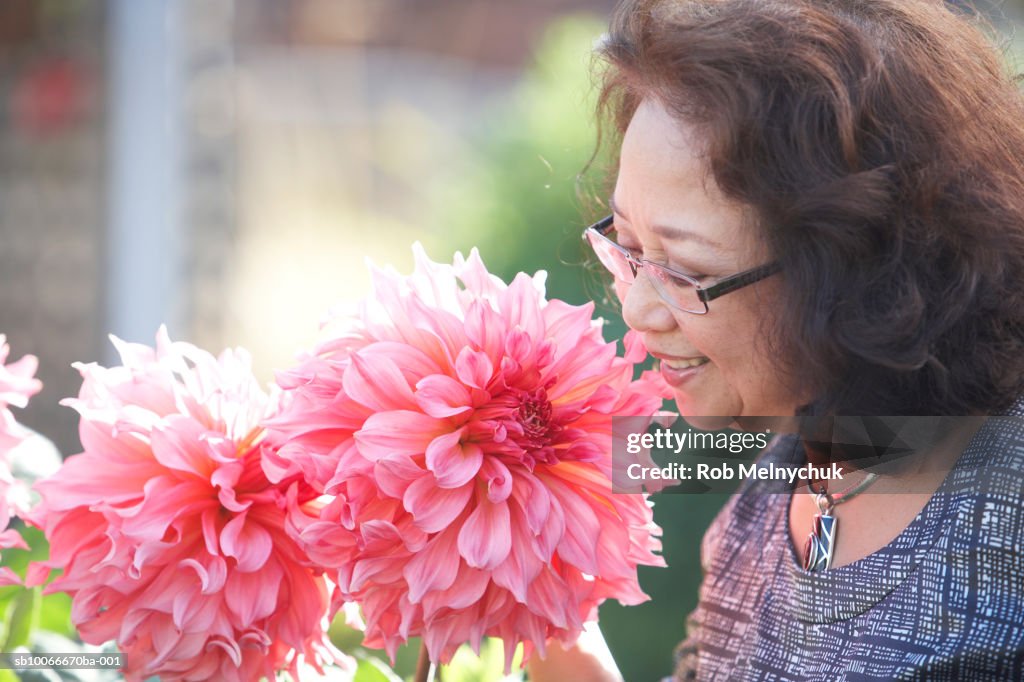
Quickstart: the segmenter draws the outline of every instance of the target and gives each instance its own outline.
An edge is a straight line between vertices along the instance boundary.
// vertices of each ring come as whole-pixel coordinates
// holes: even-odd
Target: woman
[[[1024,428],[1024,188],[1024,100],[984,35],[938,0],[632,0],[619,7],[601,52],[607,64],[601,101],[622,143],[610,217],[587,231],[592,245],[614,275],[625,322],[641,334],[671,386],[681,414],[718,416],[1011,415],[1019,418],[943,420],[941,429],[916,445],[909,464],[877,476],[851,467],[843,482],[805,481],[782,494],[759,483],[746,482],[717,517],[702,546],[705,580],[678,654],[677,679],[898,679],[965,680],[1024,679],[1024,564],[1016,550],[1024,544]],[[534,664],[531,679],[614,679],[582,651]],[[762,453],[760,464],[814,462],[822,450],[785,435]],[[842,522],[842,534],[829,535],[817,515]],[[824,456],[846,461],[850,452],[825,448]]]

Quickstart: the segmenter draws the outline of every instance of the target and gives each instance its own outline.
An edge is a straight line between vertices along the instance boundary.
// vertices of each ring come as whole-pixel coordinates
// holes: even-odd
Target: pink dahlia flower
[[[218,358],[185,343],[172,343],[161,328],[155,349],[114,339],[124,366],[76,365],[85,378],[78,398],[64,401],[80,413],[80,436],[85,452],[68,459],[57,474],[37,485],[43,499],[32,520],[43,528],[51,545],[50,565],[65,571],[46,590],[66,592],[73,596],[72,619],[84,641],[95,644],[114,639],[126,656],[125,676],[134,681],[157,675],[166,680],[253,680],[286,669],[295,672],[300,664],[318,665],[338,658],[324,635],[330,594],[324,576],[310,567],[302,551],[285,532],[287,485],[291,491],[293,508],[300,509],[314,494],[309,486],[286,479],[273,484],[263,473],[261,461],[267,448],[260,422],[276,408],[252,376],[248,354],[244,350],[226,351]]]
[[[462,642],[478,647],[484,635],[503,638],[509,660],[520,641],[543,654],[548,639],[572,643],[606,598],[633,605],[647,599],[637,581],[637,565],[664,565],[649,504],[642,495],[612,495],[611,484],[612,415],[649,415],[659,408],[666,388],[653,372],[634,382],[634,363],[647,355],[636,337],[627,339],[627,358],[617,357],[615,343],[605,343],[591,304],[579,307],[544,298],[544,274],[517,276],[510,286],[488,273],[476,251],[450,265],[433,264],[417,245],[415,272],[407,277],[374,269],[374,292],[355,318],[334,318],[334,334],[277,380],[290,397],[289,406],[267,424],[282,437],[282,447],[268,462],[274,479],[300,472],[317,490],[334,497],[314,515],[293,504],[290,528],[315,561],[334,568],[341,598],[360,602],[366,619],[366,645],[386,648],[390,654],[410,636],[422,635],[433,661],[447,662]]]
[[[34,356],[27,355],[15,362],[6,365],[9,349],[5,335],[0,334],[0,549],[18,548],[28,549],[20,533],[8,527],[13,516],[24,515],[27,510],[27,491],[12,476],[9,459],[12,450],[29,436],[30,432],[17,422],[10,410],[10,406],[25,408],[30,397],[40,391],[43,385],[34,377],[38,363]],[[19,576],[4,566],[0,571],[0,585],[20,584]]]

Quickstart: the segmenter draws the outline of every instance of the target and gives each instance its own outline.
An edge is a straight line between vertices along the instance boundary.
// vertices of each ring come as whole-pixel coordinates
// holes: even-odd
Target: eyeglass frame
[[[630,266],[635,280],[639,269],[649,265],[661,270],[676,278],[690,283],[695,289],[698,300],[702,302],[704,307],[703,312],[684,309],[659,291],[659,296],[675,309],[692,314],[703,315],[709,312],[709,302],[722,296],[755,283],[780,272],[782,268],[779,263],[773,262],[753,268],[728,276],[707,288],[702,287],[694,277],[679,272],[671,268],[644,258],[637,258],[630,251],[607,236],[614,226],[614,215],[609,215],[584,229],[581,238],[593,248],[589,236],[592,232],[622,254]]]

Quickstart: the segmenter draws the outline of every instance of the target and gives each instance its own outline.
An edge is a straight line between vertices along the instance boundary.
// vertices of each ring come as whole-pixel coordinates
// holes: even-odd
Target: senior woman
[[[956,680],[1024,679],[1024,483],[1024,403],[1024,112],[1021,94],[982,32],[939,0],[633,0],[618,7],[601,53],[606,63],[601,101],[621,144],[610,217],[588,229],[588,240],[614,277],[625,322],[642,335],[684,415],[837,417],[847,415],[1006,416],[987,420],[946,420],[908,464],[879,475],[855,469],[842,482],[806,481],[782,494],[766,495],[760,483],[745,482],[712,524],[701,547],[705,578],[677,657],[676,679]],[[532,664],[532,680],[602,680],[616,677],[586,652],[575,649]],[[779,436],[760,457],[761,464],[813,462],[822,452],[793,436]],[[843,532],[826,538],[816,516],[841,520]]]

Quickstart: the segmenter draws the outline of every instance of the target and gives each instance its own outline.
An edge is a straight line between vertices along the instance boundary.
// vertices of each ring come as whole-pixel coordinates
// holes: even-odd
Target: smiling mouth
[[[709,362],[709,358],[705,356],[687,359],[674,359],[662,358],[661,363],[662,365],[674,370],[682,370],[697,367],[705,364]]]

